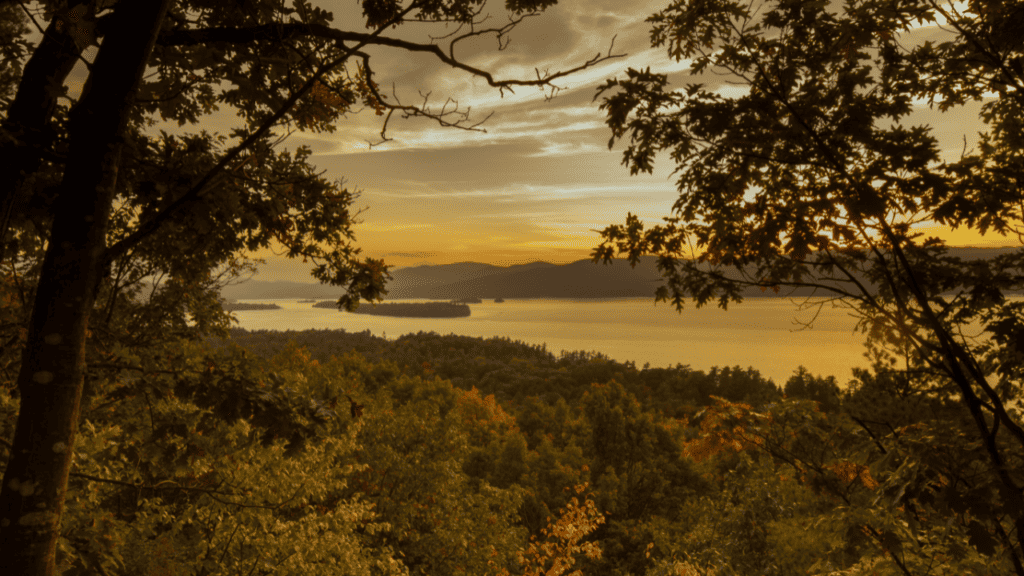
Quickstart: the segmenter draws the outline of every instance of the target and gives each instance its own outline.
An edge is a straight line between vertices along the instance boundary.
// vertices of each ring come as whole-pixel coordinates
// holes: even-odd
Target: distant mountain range
[[[663,280],[656,270],[654,257],[649,257],[632,269],[624,258],[609,265],[596,264],[587,259],[563,265],[541,262],[504,267],[472,262],[438,265],[425,265],[395,269],[390,272],[393,279],[388,282],[386,299],[413,298],[448,300],[472,297],[487,298],[583,298],[653,296],[656,288]],[[338,298],[341,293],[338,287],[313,283],[281,281],[268,282],[252,280],[223,288],[220,295],[228,300],[306,298],[315,299]]]
[[[595,263],[588,259],[562,265],[540,262],[504,267],[472,262],[438,265],[423,265],[392,270],[385,299],[412,298],[447,300],[475,297],[484,298],[578,298],[653,297],[656,289],[665,282],[656,267],[656,256],[646,256],[632,269],[626,259],[616,259],[609,265]],[[227,300],[272,299],[337,299],[342,292],[338,287],[307,282],[269,281],[251,280],[223,288],[220,295]],[[949,254],[966,259],[987,258],[1013,250],[1009,248],[951,248]],[[776,296],[772,291],[762,292],[756,288],[750,288],[743,293],[749,296]],[[778,296],[797,296],[811,293],[809,289],[796,292],[782,290]]]

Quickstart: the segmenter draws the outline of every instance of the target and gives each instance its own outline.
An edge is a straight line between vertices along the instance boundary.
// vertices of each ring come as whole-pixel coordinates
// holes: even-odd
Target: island
[[[494,303],[503,303],[504,301],[504,299],[500,297],[499,297],[494,300]]]
[[[306,299],[304,300],[298,300],[297,303],[314,303],[317,301],[313,299]]]
[[[468,305],[464,304],[430,302],[426,303],[382,303],[375,306],[370,304],[363,304],[352,313],[361,314],[402,317],[444,318],[453,317],[468,317],[471,313]],[[322,301],[314,304],[314,308],[337,308],[337,301]]]
[[[268,310],[281,309],[277,304],[247,303],[230,303],[224,302],[222,306],[224,310],[229,312],[236,311],[261,310]]]

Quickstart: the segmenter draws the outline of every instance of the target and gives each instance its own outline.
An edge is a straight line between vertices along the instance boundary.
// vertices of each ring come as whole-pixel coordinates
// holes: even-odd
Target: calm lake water
[[[842,386],[851,378],[851,368],[869,366],[863,355],[865,336],[853,331],[856,321],[846,309],[825,305],[811,328],[803,328],[797,321],[810,322],[816,310],[799,310],[798,303],[784,298],[750,298],[726,311],[711,306],[697,310],[690,304],[680,313],[669,303],[654,304],[653,298],[617,298],[596,300],[540,299],[470,304],[471,316],[463,318],[401,318],[354,314],[300,304],[295,300],[243,300],[239,302],[277,303],[283,309],[263,311],[234,311],[238,327],[250,330],[274,330],[343,329],[349,332],[369,331],[392,340],[401,335],[420,331],[480,337],[506,337],[536,345],[544,344],[557,357],[561,351],[598,351],[620,362],[633,361],[639,369],[647,362],[653,367],[667,367],[681,364],[705,371],[714,366],[752,367],[781,386],[801,364],[814,374],[835,376]],[[393,302],[421,302],[426,300],[393,300]]]

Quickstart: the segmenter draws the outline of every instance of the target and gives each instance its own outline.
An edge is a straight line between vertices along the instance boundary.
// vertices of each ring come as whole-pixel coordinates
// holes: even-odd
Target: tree
[[[454,389],[449,382],[437,379],[432,382],[402,375],[369,401],[360,436],[363,444],[356,461],[367,467],[353,477],[352,486],[373,508],[388,528],[376,534],[373,543],[394,548],[412,575],[447,574],[495,574],[514,563],[516,550],[526,539],[526,530],[516,524],[523,501],[523,489],[515,485],[500,488],[467,473],[466,466],[474,441],[515,423],[498,405],[481,398],[477,393]]]
[[[943,241],[915,231],[915,224],[930,223],[1021,238],[1024,168],[1022,120],[1024,113],[1024,8],[1017,1],[973,0],[965,12],[930,0],[865,0],[837,6],[827,2],[779,1],[756,5],[728,0],[677,1],[651,17],[653,46],[665,47],[675,60],[691,59],[691,73],[722,72],[748,88],[744,94],[728,98],[696,83],[670,91],[666,74],[634,69],[598,88],[612,133],[610,143],[630,137],[622,158],[633,174],[652,171],[655,154],[668,150],[676,169],[679,198],[666,222],[648,229],[631,213],[624,225],[607,226],[593,255],[596,262],[626,252],[633,266],[643,254],[654,253],[667,283],[656,295],[682,309],[685,297],[701,306],[714,299],[722,307],[741,301],[743,288],[780,289],[811,288],[829,300],[837,300],[858,312],[878,374],[894,373],[916,391],[936,398],[957,397],[971,438],[984,448],[987,478],[998,488],[999,515],[984,519],[1018,574],[1024,574],[1023,426],[1014,402],[1020,397],[1024,306],[1006,298],[1006,292],[1022,288],[1024,252],[1017,250],[990,259],[968,260],[950,255]],[[970,101],[983,101],[980,118],[989,126],[973,152],[965,149],[957,161],[942,160],[930,127],[903,125],[916,97],[943,112]],[[928,22],[944,17],[951,41],[911,43],[904,35],[915,22]],[[973,322],[984,329],[977,339],[965,331]]]
[[[54,215],[50,238],[18,379],[21,401],[17,427],[0,497],[0,533],[3,539],[3,551],[16,574],[53,574],[54,554],[72,456],[84,378],[86,327],[101,275],[101,267],[122,145],[117,140],[128,120],[122,111],[129,106],[170,1],[127,5],[116,12],[114,22],[123,32],[111,36],[94,64],[93,80],[69,120],[69,155],[64,178],[58,192],[59,209]]]
[[[603,385],[594,384],[581,400],[581,407],[589,422],[591,435],[586,444],[586,453],[592,461],[594,484],[600,504],[618,520],[639,520],[657,514],[670,515],[682,500],[680,494],[692,478],[686,462],[680,459],[676,440],[667,426],[642,410],[638,401],[617,382],[613,380]]]
[[[147,348],[134,363],[145,368],[120,378],[106,389],[83,415],[55,559],[58,572],[68,575],[107,574],[228,574],[266,572],[285,574],[408,574],[392,549],[369,542],[372,535],[385,528],[372,504],[359,496],[349,497],[347,488],[361,467],[351,464],[354,453],[362,448],[356,437],[360,423],[345,411],[319,401],[321,390],[297,372],[271,372],[236,348],[211,353],[200,343],[180,342],[171,362],[159,362],[166,348]],[[325,391],[335,393],[346,383],[342,379]],[[307,370],[318,373],[322,368],[310,363]]]
[[[580,408],[589,424],[589,436],[583,444],[591,468],[596,502],[609,518],[607,524],[599,533],[605,552],[599,571],[605,574],[639,574],[649,565],[650,549],[643,549],[646,544],[677,529],[676,524],[687,501],[706,488],[680,450],[683,432],[675,420],[666,420],[642,409],[638,400],[614,379],[604,384],[593,384],[580,400]]]
[[[597,529],[605,520],[593,501],[587,496],[581,505],[577,496],[572,496],[568,504],[560,510],[557,518],[541,531],[542,539],[532,538],[526,549],[519,552],[520,563],[526,576],[560,576],[573,567],[580,556],[591,559],[600,558],[602,552],[599,544],[592,542],[583,542],[584,538]],[[582,494],[587,488],[586,483],[573,488],[576,494]],[[582,576],[581,570],[574,570],[568,576]],[[508,571],[503,569],[500,575],[509,576]]]
[[[428,53],[452,67],[480,77],[501,91],[516,86],[550,87],[560,77],[614,56],[609,52],[572,69],[527,80],[500,80],[457,59],[454,48],[460,40],[482,34],[496,34],[500,45],[517,23],[554,3],[550,0],[510,0],[505,4],[514,17],[501,28],[485,29],[478,25],[482,2],[462,0],[363,1],[368,33],[332,28],[331,14],[299,0],[290,9],[278,0],[257,0],[210,4],[199,1],[150,3],[72,0],[42,3],[43,15],[19,6],[32,22],[49,21],[42,40],[25,64],[0,74],[3,90],[2,153],[6,159],[0,177],[0,246],[5,266],[28,282],[26,335],[12,340],[22,345],[17,380],[20,410],[0,496],[0,552],[9,571],[19,574],[52,574],[68,474],[72,463],[91,334],[99,293],[109,294],[110,311],[122,293],[147,275],[165,275],[179,307],[166,309],[161,321],[184,324],[182,302],[203,331],[227,319],[218,307],[211,271],[246,251],[281,241],[290,257],[312,258],[316,279],[347,288],[338,305],[354,308],[360,299],[379,299],[388,272],[382,261],[358,258],[351,231],[353,194],[319,177],[305,161],[309,149],[274,155],[271,130],[280,124],[332,131],[337,117],[363,103],[383,115],[425,116],[450,126],[469,128],[464,112],[387,102],[374,83],[371,57],[360,50],[370,44]],[[232,133],[241,142],[222,154],[210,134],[153,138],[144,133],[154,115],[194,124],[222,102],[238,108],[247,126]],[[446,48],[388,37],[384,32],[407,21],[457,23],[469,29],[448,38]],[[21,38],[27,22],[9,1],[0,5],[4,56],[19,62],[31,47]],[[100,45],[81,98],[69,108],[60,103],[66,76],[90,44]],[[156,80],[141,79],[147,67],[156,68]],[[13,100],[5,97],[20,71]],[[222,80],[236,85],[216,94]]]
[[[784,395],[792,397],[813,400],[818,403],[820,409],[827,412],[832,412],[839,408],[841,401],[841,392],[834,376],[822,377],[812,375],[805,367],[800,366],[797,370],[787,381],[783,389]]]

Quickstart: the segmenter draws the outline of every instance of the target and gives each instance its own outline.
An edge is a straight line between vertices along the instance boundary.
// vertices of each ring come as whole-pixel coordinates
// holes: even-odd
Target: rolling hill
[[[504,267],[472,262],[438,265],[424,265],[393,270],[386,299],[413,298],[448,300],[475,297],[488,299],[499,298],[574,298],[654,297],[656,288],[665,282],[656,268],[656,257],[642,257],[635,269],[624,259],[615,259],[611,265],[596,264],[588,259],[562,265],[540,262]],[[341,294],[337,287],[307,282],[269,281],[251,281],[223,288],[221,295],[230,300],[263,299],[333,299]],[[1004,253],[1012,249],[952,248],[949,254],[966,259],[985,258]],[[794,291],[782,290],[778,296],[799,296],[811,294],[810,288]],[[744,291],[747,296],[776,296],[771,290],[763,293],[755,287]]]

